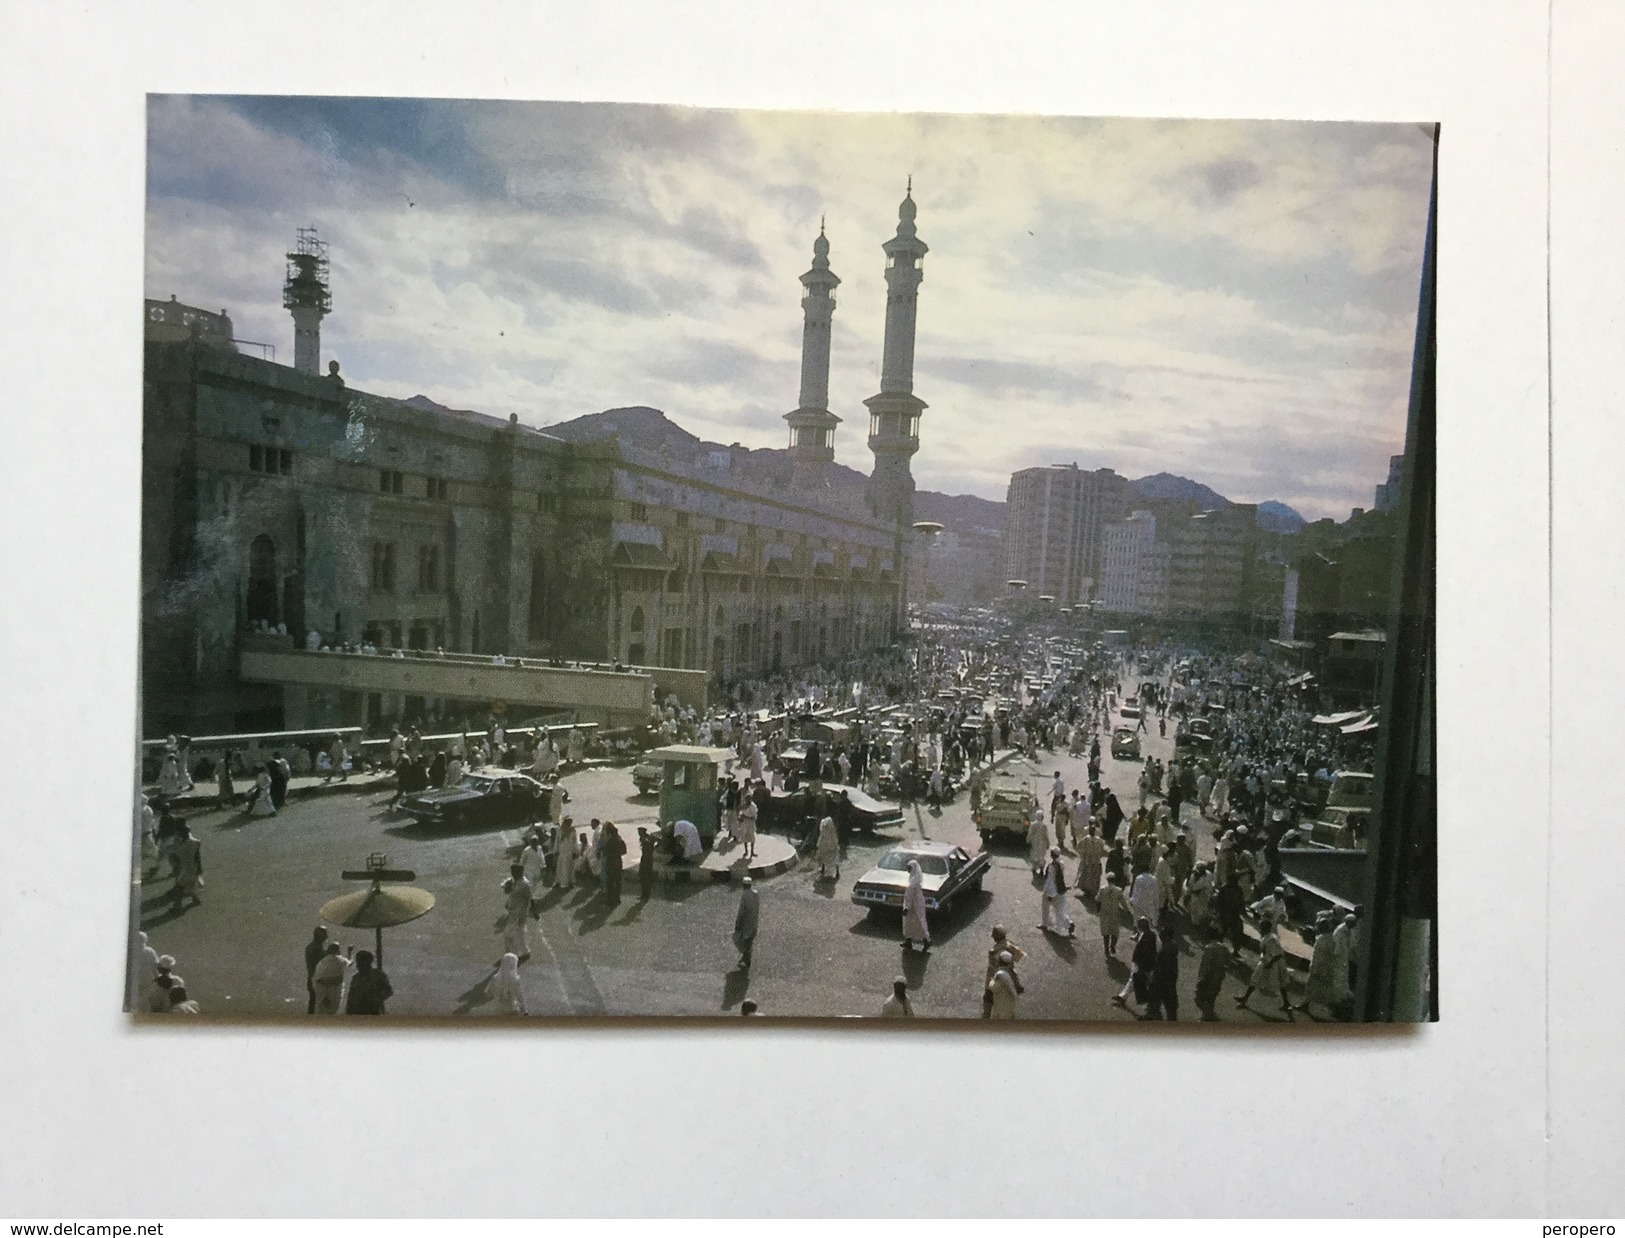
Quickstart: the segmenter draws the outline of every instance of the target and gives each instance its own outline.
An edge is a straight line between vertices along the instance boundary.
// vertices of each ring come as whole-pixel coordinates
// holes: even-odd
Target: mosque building
[[[444,702],[244,681],[238,670],[244,647],[348,644],[704,671],[717,683],[888,648],[903,625],[907,551],[921,402],[913,393],[915,305],[926,245],[917,238],[911,184],[894,237],[884,243],[888,296],[880,393],[867,400],[874,467],[864,503],[825,484],[840,418],[828,408],[831,326],[837,286],[822,225],[803,284],[803,350],[798,407],[789,414],[792,486],[770,486],[733,468],[727,454],[686,460],[611,438],[587,443],[421,398],[397,400],[350,388],[333,360],[321,373],[320,324],[332,310],[326,246],[306,228],[289,256],[283,303],[296,321],[292,367],[237,347],[228,315],[148,301],[143,405],[142,646],[144,733],[201,733],[372,723],[432,714]]]

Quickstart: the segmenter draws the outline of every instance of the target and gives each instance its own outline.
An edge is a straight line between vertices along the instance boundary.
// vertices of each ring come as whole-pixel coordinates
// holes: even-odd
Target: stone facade
[[[371,640],[377,645],[683,666],[734,676],[883,646],[893,639],[896,589],[891,530],[840,512],[818,510],[721,474],[638,457],[614,443],[574,444],[501,419],[360,393],[335,376],[317,376],[192,339],[148,342],[145,372],[142,543],[143,703],[147,733],[280,727],[291,710],[317,724],[370,722],[378,701],[314,699],[284,708],[282,689],[239,683],[235,667],[240,634],[259,622],[286,625],[292,641],[314,630],[324,642]]]

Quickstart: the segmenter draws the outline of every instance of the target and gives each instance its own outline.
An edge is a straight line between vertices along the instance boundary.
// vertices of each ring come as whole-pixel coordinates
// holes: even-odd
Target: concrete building
[[[1098,600],[1101,609],[1112,614],[1161,617],[1167,610],[1171,551],[1165,536],[1159,538],[1157,517],[1148,510],[1135,510],[1128,518],[1107,524],[1103,544]]]
[[[434,702],[241,682],[238,650],[253,645],[368,642],[377,646],[700,669],[722,680],[885,648],[897,639],[905,548],[893,518],[743,479],[722,461],[686,461],[609,441],[576,444],[498,417],[358,392],[342,381],[336,361],[320,376],[318,305],[328,305],[324,264],[295,264],[289,286],[309,268],[321,278],[293,296],[296,366],[235,352],[226,327],[191,327],[178,339],[167,314],[149,321],[144,382],[142,575],[144,728],[150,734],[366,724],[433,711]],[[895,516],[918,431],[885,420],[871,435],[889,516]],[[888,372],[880,404],[912,384],[912,307],[905,332],[888,318]],[[802,408],[816,413],[818,386],[803,357]],[[827,342],[813,342],[813,369],[828,370]]]
[[[1170,554],[1167,614],[1172,621],[1202,630],[1245,631],[1250,620],[1250,579],[1257,541],[1256,504],[1233,504],[1224,508],[1198,512],[1168,528]]]
[[[1069,606],[1091,600],[1101,577],[1105,527],[1127,514],[1130,495],[1127,481],[1110,469],[1081,470],[1074,464],[1023,469],[1012,476],[1007,496],[1004,566],[1008,578],[1028,581],[1027,593],[1032,596],[1053,595],[1058,605]]]
[[[1375,486],[1374,509],[1381,512],[1389,512],[1395,510],[1399,505],[1405,457],[1400,455],[1390,457],[1388,477],[1386,481]]]

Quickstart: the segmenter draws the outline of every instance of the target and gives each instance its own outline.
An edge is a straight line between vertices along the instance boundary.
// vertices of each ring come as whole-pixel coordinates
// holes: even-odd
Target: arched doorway
[[[277,569],[275,544],[268,535],[262,534],[254,538],[250,546],[248,581],[244,615],[250,624],[262,621],[273,626],[278,623],[278,595],[280,582]]]

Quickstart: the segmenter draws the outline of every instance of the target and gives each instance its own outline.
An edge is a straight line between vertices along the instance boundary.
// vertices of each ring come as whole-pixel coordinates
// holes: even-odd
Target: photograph
[[[153,94],[146,97],[138,723],[129,853],[133,881],[123,1007],[136,1019],[283,1021],[366,1014],[397,1022],[731,1019],[1134,1025],[1177,1022],[1296,1030],[1438,1020],[1434,542],[1435,239],[1438,123],[805,111],[391,97]]]

